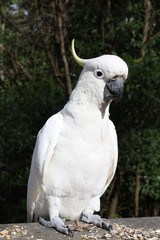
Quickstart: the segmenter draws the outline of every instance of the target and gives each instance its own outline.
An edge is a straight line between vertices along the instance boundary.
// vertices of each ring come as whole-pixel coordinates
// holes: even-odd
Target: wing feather
[[[105,185],[103,189],[103,191],[101,195],[104,193],[110,184],[115,174],[116,169],[117,165],[118,157],[118,149],[117,136],[114,124],[113,123],[110,119],[109,121],[108,132],[108,136],[110,141],[111,161],[112,165],[110,173],[110,176],[107,177]]]
[[[63,122],[63,116],[60,112],[56,114],[49,118],[43,127],[38,133],[36,142],[32,158],[32,162],[31,167],[28,183],[27,198],[27,208],[28,222],[33,221],[34,216],[33,215],[34,210],[37,198],[40,190],[40,186],[43,186],[43,182],[46,172],[49,163],[54,153],[54,150],[57,143],[57,140],[61,130]]]

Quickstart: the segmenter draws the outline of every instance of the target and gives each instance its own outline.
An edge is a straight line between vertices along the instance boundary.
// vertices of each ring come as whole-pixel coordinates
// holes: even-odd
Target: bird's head
[[[80,76],[79,81],[86,89],[86,93],[87,91],[91,91],[92,95],[92,100],[94,94],[95,99],[98,99],[99,106],[104,106],[106,107],[112,100],[119,99],[122,95],[123,91],[124,83],[128,75],[128,67],[126,63],[119,57],[115,55],[103,55],[99,57],[90,59],[82,59],[78,57],[75,51],[74,44],[74,40],[72,40],[72,53],[75,60],[79,65],[83,67],[83,70]]]

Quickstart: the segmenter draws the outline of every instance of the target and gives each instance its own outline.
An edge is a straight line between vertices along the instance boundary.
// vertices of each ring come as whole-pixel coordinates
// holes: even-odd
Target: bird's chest
[[[79,192],[83,192],[83,198],[90,191],[94,188],[99,178],[104,173],[104,169],[107,169],[107,163],[109,159],[108,155],[109,151],[106,139],[103,139],[103,131],[98,124],[94,124],[94,127],[90,125],[91,126],[82,125],[78,126],[74,124],[69,125],[65,124],[64,125],[58,139],[57,145],[54,152],[52,159],[50,163],[49,172],[49,183],[53,185],[52,190],[60,191],[61,196],[61,190],[65,196],[72,193],[74,194]]]
[[[73,123],[69,125],[65,123],[60,134],[57,145],[55,150],[55,154],[61,155],[62,161],[66,161],[69,165],[77,165],[83,169],[88,166],[89,166],[94,163],[95,164],[100,165],[101,162],[105,156],[107,145],[107,138],[103,136],[105,136],[106,129],[98,122],[95,122],[87,125],[84,121],[79,124],[80,125]]]

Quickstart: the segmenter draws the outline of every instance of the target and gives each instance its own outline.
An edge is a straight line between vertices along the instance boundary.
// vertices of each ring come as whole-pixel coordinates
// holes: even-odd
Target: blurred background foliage
[[[82,58],[90,58],[105,54],[117,54],[125,60],[129,67],[129,76],[125,86],[124,95],[120,102],[111,104],[111,118],[116,125],[119,141],[119,161],[115,177],[102,199],[101,213],[103,217],[157,216],[160,212],[160,115],[159,107],[160,101],[160,0],[143,0],[139,1],[127,0],[122,1],[118,0],[83,0],[79,1],[73,0],[43,0],[39,1],[17,0],[2,1],[1,8],[1,38],[0,49],[1,53],[0,62],[0,172],[0,223],[17,222],[26,222],[26,189],[31,159],[37,133],[49,117],[61,109],[67,101],[71,91],[75,85],[81,70],[72,59],[70,48],[71,40],[75,37],[77,52]]]

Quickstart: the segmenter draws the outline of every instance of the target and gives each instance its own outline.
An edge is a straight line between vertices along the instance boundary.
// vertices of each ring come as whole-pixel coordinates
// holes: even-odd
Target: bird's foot
[[[39,223],[40,223],[44,226],[46,227],[53,228],[57,231],[64,234],[69,236],[72,237],[73,237],[73,233],[69,227],[65,225],[63,220],[62,219],[58,217],[54,217],[51,221],[47,221],[45,220],[41,217],[39,217]]]
[[[96,226],[106,230],[110,232],[111,232],[112,228],[112,225],[108,223],[108,224],[104,222],[100,216],[99,215],[95,215],[88,213],[86,214],[82,214],[80,220],[86,223],[90,223],[95,225]]]

